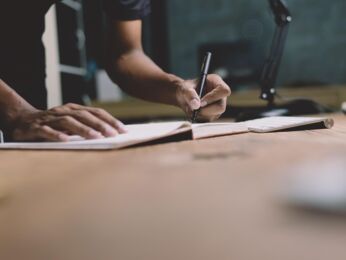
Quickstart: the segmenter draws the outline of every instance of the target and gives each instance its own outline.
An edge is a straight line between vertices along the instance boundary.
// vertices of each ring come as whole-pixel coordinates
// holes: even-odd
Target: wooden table
[[[332,130],[262,134],[247,134],[197,141],[191,141],[108,152],[56,152],[0,151],[0,259],[62,259],[66,260],[93,259],[196,260],[210,259],[217,260],[231,259],[242,260],[260,259],[273,260],[309,259],[314,260],[325,259],[346,260],[346,217],[311,213],[289,207],[278,195],[282,174],[289,173],[294,166],[307,161],[318,164],[330,157],[346,156],[346,116],[335,115],[336,125]]]

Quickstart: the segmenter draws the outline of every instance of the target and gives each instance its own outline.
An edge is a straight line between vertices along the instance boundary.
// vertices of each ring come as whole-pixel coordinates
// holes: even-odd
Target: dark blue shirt
[[[47,96],[45,84],[45,58],[44,47],[42,41],[42,37],[44,30],[45,15],[48,9],[59,0],[36,0],[32,1],[26,0],[21,0],[17,1],[11,0],[0,0],[0,78],[20,94],[25,99],[34,106],[44,110],[47,106]],[[141,19],[150,12],[150,0],[102,0],[105,11],[110,18],[121,20],[134,20]]]

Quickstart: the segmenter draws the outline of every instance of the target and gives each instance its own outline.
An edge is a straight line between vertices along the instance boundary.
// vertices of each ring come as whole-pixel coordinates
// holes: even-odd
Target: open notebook
[[[273,117],[269,118],[260,119],[237,123],[220,123],[192,124],[188,122],[175,122],[157,123],[130,125],[127,125],[128,133],[111,138],[107,138],[94,140],[84,140],[79,137],[71,137],[70,142],[42,142],[4,143],[0,144],[0,149],[20,149],[43,150],[110,150],[146,144],[161,143],[172,141],[187,140],[194,140],[214,137],[226,135],[238,134],[251,132],[262,133],[273,132],[283,130],[305,130],[312,129],[331,128],[334,123],[332,119],[326,118],[292,117]]]

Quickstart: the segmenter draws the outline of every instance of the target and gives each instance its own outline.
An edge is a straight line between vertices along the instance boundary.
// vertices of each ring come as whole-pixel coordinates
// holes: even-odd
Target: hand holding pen
[[[207,52],[204,59],[201,70],[201,73],[197,88],[196,90],[198,94],[200,99],[204,96],[205,85],[206,85],[208,75],[209,71],[210,64],[212,55],[211,52]],[[195,123],[200,109],[193,111],[192,120],[191,118],[192,123]]]
[[[208,122],[216,120],[225,112],[227,104],[227,98],[231,93],[230,87],[223,81],[221,77],[215,74],[208,74],[212,53],[207,53],[204,58],[200,77],[194,80],[183,80],[178,83],[176,97],[177,95],[177,103],[180,108],[182,108],[191,121]]]

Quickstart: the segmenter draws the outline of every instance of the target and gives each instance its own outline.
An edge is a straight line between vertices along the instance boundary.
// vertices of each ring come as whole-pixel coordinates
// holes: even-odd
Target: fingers
[[[193,111],[199,109],[201,105],[199,96],[196,91],[194,87],[196,83],[195,81],[187,81],[186,85],[182,88],[184,98],[189,111]]]
[[[104,110],[99,108],[87,107],[75,104],[69,104],[66,106],[73,110],[84,111],[86,111],[93,115],[100,120],[104,121],[107,125],[112,127],[114,129],[119,133],[125,133],[127,132],[125,127],[123,123],[120,121],[116,119],[110,114]],[[106,134],[106,136],[110,136],[107,133],[102,131],[102,129],[100,131]],[[109,132],[111,132],[111,129],[108,129]]]
[[[210,105],[206,107],[201,109],[198,115],[198,120],[203,121],[213,121],[217,119],[224,113],[226,109],[227,101],[226,99],[223,99]]]
[[[52,141],[63,142],[68,140],[68,135],[64,134],[63,132],[55,130],[48,126],[34,125],[33,124],[30,128],[25,131],[21,129],[17,129],[13,134],[13,139],[17,141],[26,141],[30,140],[35,141]]]
[[[204,116],[220,115],[225,112],[226,109],[227,101],[226,99],[222,99],[221,101],[215,102],[210,105],[205,107],[200,110],[200,114]]]
[[[68,135],[67,135],[62,132],[55,130],[50,127],[45,125],[39,128],[36,133],[37,133],[37,139],[47,141],[53,141],[64,142],[68,141]]]
[[[231,92],[230,88],[219,76],[215,75],[210,75],[207,82],[208,90],[209,90],[207,94],[202,98],[201,103],[201,107],[205,107],[209,104],[225,99],[229,96],[230,96]]]
[[[231,93],[229,86],[217,75],[209,75],[207,81],[207,93],[201,100],[201,108],[198,116],[198,120],[203,121],[212,121],[217,119],[225,112],[227,104],[227,98]]]
[[[67,131],[71,134],[78,134],[84,137],[89,139],[93,138],[108,137],[112,137],[122,133],[126,132],[125,126],[118,120],[102,109],[97,108],[87,107],[75,104],[66,104],[66,105],[58,107],[51,109],[51,114],[54,116],[47,121],[49,121],[48,125],[54,127],[54,129],[63,130]]]
[[[32,113],[23,114],[23,116],[18,119],[10,134],[12,139],[16,141],[68,141],[69,137],[68,135],[78,135],[86,139],[95,139],[114,136],[126,132],[124,125],[104,110],[95,108],[90,108],[74,104],[67,104],[67,105],[56,107],[47,111],[36,111]]]
[[[57,117],[53,119],[46,123],[47,125],[51,127],[55,130],[67,132],[69,134],[78,135],[87,139],[97,139],[105,137],[99,132],[90,127],[85,125],[74,118],[70,116],[60,116],[62,117]]]
[[[118,133],[123,134],[121,133],[126,133],[127,131],[124,124],[120,121],[116,119],[111,115],[109,113],[102,109],[96,108],[87,108],[87,110],[95,116],[99,118],[108,124],[115,129]]]
[[[71,111],[67,111],[65,114],[68,116],[70,116],[78,121],[83,124],[97,131],[106,137],[113,137],[119,134],[117,130],[113,127],[104,121],[100,119],[88,111],[86,110],[73,110]]]
[[[190,80],[184,81],[184,84],[180,86],[177,97],[178,103],[188,116],[191,116],[192,111],[200,109],[198,119],[202,119],[204,121],[210,121],[219,118],[221,114],[225,112],[227,103],[227,98],[231,93],[230,87],[224,82],[220,76],[213,74],[208,76],[205,88],[206,93],[202,99],[200,99],[196,90],[198,80]]]

